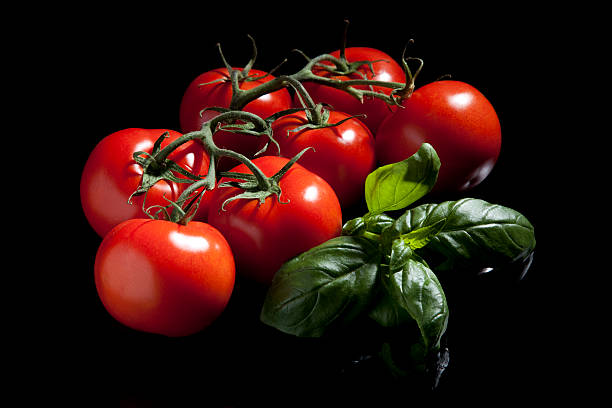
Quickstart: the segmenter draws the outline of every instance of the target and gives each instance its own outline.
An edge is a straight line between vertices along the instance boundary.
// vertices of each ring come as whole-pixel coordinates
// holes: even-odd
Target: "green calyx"
[[[286,204],[290,201],[281,201],[282,190],[279,183],[281,179],[306,151],[312,148],[306,148],[297,154],[274,175],[266,178],[266,184],[263,186],[255,175],[246,173],[224,172],[220,173],[222,177],[234,178],[241,181],[227,181],[219,184],[219,188],[230,187],[239,188],[245,191],[225,200],[220,209],[225,212],[225,206],[231,202],[240,199],[257,199],[260,205],[265,203],[266,198],[273,195],[277,197],[278,202],[282,204]]]
[[[333,63],[333,65],[325,64],[317,64],[317,66],[329,72],[330,74],[340,76],[347,76],[355,74],[361,77],[365,80],[368,80],[367,75],[358,70],[364,65],[368,67],[371,74],[374,76],[375,72],[373,68],[373,64],[380,61],[370,61],[366,60],[360,61],[354,61],[350,62],[346,57],[346,53],[348,34],[349,20],[345,18],[344,23],[345,23],[341,47],[339,51],[339,58],[337,59],[332,57],[329,61]]]
[[[201,178],[189,172],[174,162],[166,158],[166,155],[160,154],[162,141],[169,136],[168,132],[164,132],[155,142],[151,153],[143,151],[138,151],[133,154],[133,160],[143,167],[143,177],[141,185],[130,197],[130,201],[133,196],[143,194],[156,183],[161,180],[165,180],[180,183],[190,183]],[[175,174],[177,173],[184,177],[179,177]]]
[[[230,75],[230,79],[239,81],[248,80],[254,80],[258,77],[252,77],[249,75],[252,68],[256,60],[257,56],[257,49],[255,41],[252,36],[248,35],[249,40],[251,41],[252,47],[252,56],[242,70],[236,70],[229,64],[222,51],[221,44],[217,42],[217,48],[223,63]]]
[[[398,104],[403,100],[410,97],[414,91],[416,86],[415,83],[417,77],[421,71],[424,64],[424,62],[422,59],[414,57],[405,57],[405,55],[408,45],[413,43],[415,41],[411,39],[406,46],[403,51],[401,60],[403,69],[406,77],[405,85],[401,88],[395,89],[391,91],[391,97],[395,97]],[[413,73],[409,66],[408,61],[417,61],[418,65],[416,71]]]
[[[343,119],[336,123],[329,123],[330,114],[329,109],[326,108],[327,104],[321,103],[315,104],[301,82],[297,81],[290,77],[283,77],[294,89],[299,101],[305,112],[307,120],[307,123],[290,130],[290,132],[299,132],[306,129],[317,129],[337,126],[351,119],[359,117],[365,117],[365,114],[354,115]]]
[[[182,222],[193,207],[193,202],[189,203],[182,212],[181,216],[177,218],[177,212],[174,212],[174,216],[170,215],[166,207],[157,205],[157,206],[146,207],[146,194],[151,187],[160,181],[164,181],[179,183],[193,183],[202,179],[201,177],[186,170],[171,160],[167,158],[168,154],[174,149],[171,145],[168,149],[161,149],[161,145],[164,140],[169,137],[168,132],[164,132],[155,142],[151,152],[142,151],[138,151],[133,154],[133,160],[142,167],[143,173],[140,185],[128,198],[128,203],[132,203],[133,196],[145,195],[142,206],[143,212],[150,217],[156,219],[163,213],[166,219],[172,220],[176,222]],[[169,207],[180,208],[183,203],[174,202],[163,196],[168,201]],[[159,209],[153,216],[150,212],[154,209]],[[198,200],[195,208],[197,209]]]

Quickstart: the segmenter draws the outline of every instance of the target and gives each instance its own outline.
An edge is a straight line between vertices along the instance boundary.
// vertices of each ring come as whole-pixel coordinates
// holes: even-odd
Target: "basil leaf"
[[[442,219],[432,224],[411,231],[403,235],[402,236],[403,241],[409,245],[411,249],[416,249],[421,248],[427,245],[440,231],[444,227],[445,220]]]
[[[440,165],[440,161],[433,147],[425,142],[414,155],[400,162],[380,167],[368,175],[365,182],[365,200],[370,213],[381,213],[386,211],[399,210],[405,208],[419,199],[429,192],[436,182]]]
[[[433,271],[418,257],[414,256],[408,259],[401,270],[393,274],[387,279],[383,280],[383,286],[389,294],[391,299],[411,316],[418,324],[427,351],[439,349],[440,339],[446,330],[449,312],[447,301],[441,285]]]
[[[260,317],[262,322],[286,333],[298,336],[320,337],[329,327],[348,323],[360,314],[370,302],[375,293],[380,257],[379,246],[366,239],[359,237],[340,236],[311,249],[284,264],[276,274],[265,298]]]
[[[342,230],[342,235],[348,235],[346,236],[354,235],[358,235],[366,229],[365,221],[363,217],[358,217],[348,221],[343,225]]]
[[[386,290],[384,290],[382,295],[375,305],[370,311],[368,316],[382,326],[387,328],[400,326],[414,321],[406,309],[402,307],[390,296]]]
[[[391,252],[389,258],[389,269],[391,273],[395,272],[402,269],[407,262],[414,256],[413,250],[407,242],[400,238],[395,240],[392,244],[391,248]]]
[[[383,290],[382,296],[377,302],[375,307],[370,311],[369,316],[384,327],[396,327],[408,321],[412,320],[410,314],[395,301],[392,299],[387,290]],[[396,239],[391,246],[388,262],[388,269],[390,273],[386,274],[387,276],[401,270],[408,261],[414,254],[410,246],[401,239]],[[387,285],[383,279],[383,288]]]
[[[360,235],[367,231],[368,232],[376,234],[381,234],[386,228],[394,223],[395,219],[385,214],[366,214],[365,216],[352,219],[346,222],[343,227],[342,232],[343,235]]]
[[[510,208],[471,198],[467,198],[456,201],[449,201],[438,204],[425,204],[406,211],[385,233],[397,236],[431,226],[437,225],[437,232],[420,254],[435,252],[447,259],[438,269],[448,269],[458,264],[473,267],[492,267],[501,266],[528,258],[535,248],[534,226],[520,213]]]

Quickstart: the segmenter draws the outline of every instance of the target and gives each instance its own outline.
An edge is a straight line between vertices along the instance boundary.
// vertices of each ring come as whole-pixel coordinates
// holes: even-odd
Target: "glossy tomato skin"
[[[218,107],[229,108],[232,98],[232,87],[228,70],[224,68],[219,68],[204,73],[195,78],[186,89],[181,102],[179,115],[181,130],[185,133],[201,129],[203,123],[218,115],[215,111],[208,111],[201,114],[202,109],[209,107]],[[292,106],[291,96],[285,88],[262,96],[248,103],[243,110],[257,115],[264,119],[277,112],[288,109]],[[258,151],[259,141],[257,137],[229,132],[219,131],[214,134],[214,142],[218,147],[239,152],[250,158]],[[273,75],[268,75],[263,71],[251,69],[248,76],[262,78],[250,81],[242,81],[239,89],[248,90],[274,79]],[[226,170],[238,164],[238,162],[222,157],[219,170]]]
[[[222,233],[227,239],[234,254],[238,274],[254,281],[265,284],[271,283],[273,276],[283,263],[297,255],[340,234],[342,226],[342,212],[336,195],[328,183],[318,176],[296,163],[281,179],[279,184],[282,189],[281,203],[274,194],[266,198],[265,203],[260,204],[258,200],[240,199],[227,203],[224,210],[221,209],[223,202],[242,191],[234,187],[216,188],[211,199],[208,222]],[[268,176],[272,176],[287,163],[289,159],[273,156],[263,156],[252,161]],[[237,172],[250,173],[246,166],[240,165],[231,170]]]
[[[400,161],[414,154],[424,141],[430,143],[436,150],[441,162],[438,180],[433,191],[440,192],[459,192],[469,190],[483,181],[491,171],[497,161],[501,147],[501,126],[497,115],[492,105],[481,92],[469,84],[458,81],[436,81],[415,90],[413,94],[402,102],[403,108],[397,111],[382,123],[376,136],[376,152],[378,161],[382,165]]]
[[[162,142],[162,148],[182,135],[177,130],[128,128],[112,133],[101,140],[90,154],[82,172],[80,186],[80,194],[83,211],[92,228],[102,237],[118,224],[128,219],[137,218],[148,218],[142,209],[144,195],[132,197],[132,204],[128,203],[129,196],[139,187],[142,177],[142,167],[133,160],[133,153],[140,151],[151,152],[155,142],[163,133],[168,132],[170,136]],[[193,174],[204,175],[208,172],[209,159],[200,141],[191,141],[182,145],[167,157]],[[157,182],[148,192],[146,198],[146,206],[159,205],[168,205],[168,201],[162,197],[175,201],[189,184],[164,181]],[[203,220],[207,214],[207,206],[208,198],[205,193],[194,220]]]
[[[106,235],[97,252],[94,269],[96,289],[105,308],[117,321],[135,330],[173,337],[185,336],[201,331],[217,319],[227,306],[233,290],[235,279],[235,265],[230,247],[220,232],[207,224],[193,221],[184,226],[169,221],[145,219],[132,219],[119,224]]]
[[[295,132],[293,130],[308,123],[305,112],[299,112],[285,116],[277,120],[272,124],[273,134],[280,147],[280,152],[283,157],[291,158],[308,147],[315,148],[306,152],[299,160],[299,164],[325,179],[335,191],[342,208],[348,208],[363,200],[365,180],[368,174],[375,169],[376,163],[374,137],[366,125],[356,118],[349,119],[349,115],[343,112],[331,111],[328,123],[332,124],[347,120],[336,126],[313,129],[305,129]],[[267,151],[271,155],[278,152],[275,145],[270,144]]]
[[[379,125],[396,108],[377,98],[367,96],[362,103],[354,97],[343,91],[327,86],[310,82],[304,82],[305,88],[316,103],[324,102],[331,105],[335,110],[347,113],[351,115],[365,114],[366,118],[360,118],[368,127],[375,136]],[[372,64],[374,75],[368,65],[362,65],[356,73],[349,76],[334,76],[323,69],[316,69],[312,71],[317,75],[341,80],[356,79],[364,79],[364,74],[366,79],[401,83],[405,83],[405,74],[401,66],[387,54],[379,50],[366,47],[349,47],[345,49],[345,57],[349,62],[360,61],[377,61]],[[374,85],[371,89],[388,95],[392,89]],[[338,58],[341,52],[337,50],[330,54]],[[354,86],[358,89],[370,89],[366,86]],[[330,65],[330,62],[323,62]]]

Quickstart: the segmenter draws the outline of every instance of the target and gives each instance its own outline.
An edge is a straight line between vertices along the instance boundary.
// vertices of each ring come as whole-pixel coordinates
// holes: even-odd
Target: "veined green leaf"
[[[348,236],[341,236],[330,240],[296,257],[284,264],[276,274],[266,296],[260,317],[262,322],[289,334],[308,337],[319,337],[331,326],[346,324],[351,321],[362,312],[369,303],[374,294],[378,271],[380,267],[380,252],[378,246],[365,238]]]
[[[392,274],[385,282],[384,286],[393,301],[408,313],[417,323],[427,350],[436,350],[439,346],[440,340],[446,329],[448,320],[449,311],[447,301],[441,285],[434,273],[425,263],[416,257],[411,257],[405,263],[401,270]]]
[[[534,226],[520,213],[510,208],[471,198],[456,201],[449,201],[438,204],[425,204],[406,211],[391,227],[396,235],[400,235],[418,231],[424,228],[435,225],[439,230],[424,249],[423,253],[435,252],[446,258],[445,267],[449,268],[457,264],[461,264],[476,267],[489,267],[502,266],[511,262],[527,258],[535,248]]]
[[[342,232],[343,235],[354,235],[352,236],[362,235],[366,232],[379,235],[389,226],[395,222],[395,219],[385,214],[366,214],[365,216],[352,219],[346,222],[343,227]]]
[[[419,199],[429,192],[436,182],[440,165],[440,161],[433,147],[425,142],[414,155],[400,162],[380,167],[368,175],[365,184],[365,197],[368,210],[372,213],[381,213],[387,211],[399,210],[405,208]]]
[[[422,227],[409,232],[401,236],[402,240],[407,244],[413,249],[418,249],[423,247],[429,243],[441,230],[445,224],[445,220],[442,219],[432,224]]]

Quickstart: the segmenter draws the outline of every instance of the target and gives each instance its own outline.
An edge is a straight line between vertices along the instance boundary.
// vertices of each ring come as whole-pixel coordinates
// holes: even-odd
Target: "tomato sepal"
[[[281,200],[282,190],[278,182],[299,159],[305,152],[313,148],[309,147],[301,151],[290,160],[276,173],[270,177],[265,177],[269,184],[266,186],[262,186],[258,178],[252,174],[232,172],[221,172],[221,176],[235,178],[239,180],[244,180],[241,182],[232,180],[223,182],[218,185],[219,188],[223,188],[232,187],[244,190],[245,191],[229,198],[222,203],[221,207],[221,211],[225,211],[225,206],[230,202],[240,199],[257,199],[260,205],[265,203],[266,198],[274,194],[280,204],[286,204],[289,202]]]
[[[179,204],[187,200],[187,197],[178,203],[168,199],[165,195],[161,197],[168,202],[171,207],[178,209],[177,213],[168,213],[167,208],[161,205],[146,206],[146,196],[148,191],[157,183],[163,180],[176,183],[193,183],[202,179],[202,177],[186,170],[175,162],[167,158],[167,154],[162,151],[161,145],[164,140],[169,137],[169,132],[164,132],[155,142],[151,152],[143,151],[137,151],[133,153],[133,160],[142,167],[143,171],[141,182],[138,187],[128,198],[127,202],[132,205],[134,196],[144,195],[145,197],[142,202],[142,209],[144,214],[153,219],[158,219],[160,211],[153,215],[149,212],[156,208],[163,211],[167,219],[184,225],[194,217],[200,202],[201,196],[197,202],[199,204],[193,207],[193,199],[189,204],[184,211]],[[179,178],[176,173],[183,176]]]

